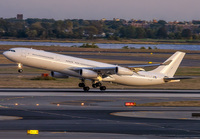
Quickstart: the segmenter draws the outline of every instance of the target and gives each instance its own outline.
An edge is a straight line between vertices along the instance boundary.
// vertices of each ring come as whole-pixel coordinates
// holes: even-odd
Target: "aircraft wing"
[[[119,67],[118,66],[115,66],[111,67],[82,67],[74,68],[71,70],[79,71],[77,70],[86,69],[96,71],[110,71],[115,70]],[[155,64],[141,65],[127,66],[127,68],[134,68],[149,67],[158,66],[163,65],[167,65],[162,63],[160,64]]]
[[[114,67],[80,67],[72,69],[72,70],[77,71],[83,70],[83,69],[95,71],[95,72],[103,74],[112,74],[116,73],[117,67],[118,66]]]
[[[168,65],[173,61],[171,60],[165,62],[164,63],[156,64],[140,65],[128,66],[128,68],[137,68],[148,67],[159,66],[164,65]]]
[[[150,64],[146,65],[138,65],[130,66],[126,66],[129,68],[136,68],[149,67],[158,66],[163,65],[165,64]]]
[[[119,66],[107,67],[77,67],[71,69],[78,72],[79,72],[83,70],[88,70],[93,71],[97,73],[99,73],[103,75],[117,74],[126,75],[132,75],[133,73],[133,71],[128,68],[134,68],[149,67],[153,66],[166,65],[164,64],[149,64],[147,65],[139,65],[131,66],[123,67]]]

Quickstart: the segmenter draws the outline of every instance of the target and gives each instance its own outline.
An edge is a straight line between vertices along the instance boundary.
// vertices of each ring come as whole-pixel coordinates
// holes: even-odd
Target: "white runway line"
[[[0,92],[0,96],[56,96],[75,97],[73,96],[81,97],[79,96],[86,97],[183,97],[181,98],[188,97],[200,97],[200,94],[190,93],[171,93],[104,93],[87,93],[83,92],[79,93],[75,92],[68,93],[70,92],[65,93],[55,92]]]

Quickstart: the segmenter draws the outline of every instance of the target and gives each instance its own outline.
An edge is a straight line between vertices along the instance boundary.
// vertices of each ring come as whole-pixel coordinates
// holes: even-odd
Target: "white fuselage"
[[[38,50],[26,48],[13,48],[13,51],[5,51],[3,54],[9,59],[13,61],[18,63],[22,63],[24,65],[36,68],[44,69],[46,70],[59,72],[67,75],[75,77],[82,78],[82,76],[77,71],[73,70],[74,68],[89,67],[116,67],[116,65],[108,64],[80,58],[64,55],[48,52],[46,52],[42,50]],[[140,71],[136,73],[134,71],[132,75],[124,75],[112,74],[102,79],[102,81],[108,81],[126,85],[152,85],[165,83],[163,79],[165,75],[157,73],[159,74],[143,71]],[[97,79],[93,79],[91,80],[95,80]]]

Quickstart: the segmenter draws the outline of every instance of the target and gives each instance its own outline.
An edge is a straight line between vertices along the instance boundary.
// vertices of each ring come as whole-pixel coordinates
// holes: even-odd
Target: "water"
[[[151,47],[153,50],[156,46],[156,48],[161,49],[165,49],[182,50],[200,50],[200,45],[196,45],[178,44],[160,44],[156,45],[148,44],[109,44],[97,43],[96,45],[100,47],[98,48],[113,49],[120,49],[124,47],[124,46],[128,46],[130,48],[135,48],[140,49],[138,48],[144,47],[146,48]],[[68,43],[50,42],[24,42],[6,41],[0,41],[0,45],[5,45],[22,46],[28,45],[31,46],[60,46],[67,47],[76,46],[80,46],[84,43]]]

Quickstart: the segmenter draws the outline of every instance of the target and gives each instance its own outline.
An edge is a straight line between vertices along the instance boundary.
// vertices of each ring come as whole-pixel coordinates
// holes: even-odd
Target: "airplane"
[[[42,50],[38,50],[30,48],[12,48],[7,51],[3,52],[3,55],[8,59],[14,62],[18,63],[18,72],[21,73],[23,72],[23,65],[36,68],[43,69],[51,71],[51,76],[56,78],[75,77],[79,78],[82,81],[77,85],[85,91],[89,91],[90,87],[85,84],[85,80],[88,79],[92,81],[92,87],[95,88],[99,87],[101,91],[106,90],[106,86],[103,86],[103,82],[111,82],[130,86],[145,85],[153,85],[166,83],[171,82],[179,82],[181,78],[175,78],[173,77],[183,58],[185,54],[184,52],[177,51],[163,63],[159,64],[137,65],[124,67],[116,65],[99,62],[94,61],[75,57],[48,52]],[[150,66],[157,66],[156,68],[150,71],[146,71],[142,68]]]

